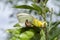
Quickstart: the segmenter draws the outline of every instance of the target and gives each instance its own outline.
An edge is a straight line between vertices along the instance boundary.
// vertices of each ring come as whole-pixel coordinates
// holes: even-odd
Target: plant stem
[[[52,14],[51,12],[50,17],[49,28],[51,27],[52,19]]]
[[[50,17],[50,19],[48,31],[48,33],[51,29],[52,17],[52,13],[53,15],[52,11],[54,10],[51,10],[50,14],[51,12]]]
[[[45,36],[46,40],[48,40],[48,34],[46,24],[44,29],[45,33]],[[46,14],[44,14],[46,13],[42,14],[44,21],[46,21]]]

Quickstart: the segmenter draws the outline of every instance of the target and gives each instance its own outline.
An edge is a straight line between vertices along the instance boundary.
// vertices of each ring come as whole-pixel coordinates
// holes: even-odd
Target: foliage
[[[11,37],[10,40],[58,40],[58,37],[60,35],[60,32],[59,32],[60,31],[60,28],[58,29],[58,26],[60,24],[60,21],[58,21],[54,23],[51,22],[52,19],[51,18],[52,18],[52,11],[50,11],[48,7],[46,7],[47,0],[44,1],[42,1],[39,3],[40,5],[37,4],[37,3],[35,3],[37,1],[35,0],[35,2],[30,7],[29,5],[19,5],[19,6],[14,6],[14,8],[20,8],[20,9],[30,9],[30,10],[35,10],[37,13],[38,14],[41,15],[43,17],[44,21],[48,22],[46,20],[46,14],[47,14],[47,12],[51,13],[50,15],[50,22],[49,23],[47,23],[47,25],[44,25],[45,27],[43,28],[43,27],[35,27],[35,26],[34,27],[22,27],[19,24],[14,25],[17,27],[17,29],[10,29],[10,30],[8,30],[11,35]],[[17,26],[19,26],[18,28]],[[38,24],[37,25],[38,25]],[[21,27],[21,28],[20,27]]]

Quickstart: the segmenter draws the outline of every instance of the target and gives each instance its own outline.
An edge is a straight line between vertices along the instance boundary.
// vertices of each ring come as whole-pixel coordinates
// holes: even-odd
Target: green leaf
[[[55,21],[54,26],[53,24],[49,31],[50,32],[52,32],[54,28],[55,29],[60,23],[60,21],[56,22]]]
[[[32,38],[34,36],[34,32],[31,30],[29,30],[24,33],[30,38]]]
[[[19,6],[14,6],[14,8],[26,9],[37,10],[31,6],[25,5],[21,5]]]
[[[34,35],[34,31],[31,29],[29,30],[27,30],[20,34],[20,39],[23,40],[30,40],[30,37],[31,39]],[[21,31],[23,31],[22,29]]]
[[[16,27],[20,27],[19,23],[17,23],[13,26]]]
[[[49,9],[47,6],[45,9],[46,13],[50,10]]]
[[[53,40],[60,35],[60,27],[59,30],[58,28],[56,32],[53,32],[55,33],[51,36],[51,40]]]
[[[32,4],[32,6],[38,11],[36,12],[40,12],[41,15],[42,11],[42,8],[35,4]]]
[[[39,11],[41,8],[36,4],[32,4],[33,7]]]
[[[45,5],[48,1],[49,0],[45,0]]]
[[[38,1],[36,0],[31,0],[35,3]]]
[[[16,37],[13,37],[9,40],[16,40]]]
[[[43,29],[42,28],[40,32],[41,38],[40,40],[45,40],[46,38],[45,37],[45,33]]]

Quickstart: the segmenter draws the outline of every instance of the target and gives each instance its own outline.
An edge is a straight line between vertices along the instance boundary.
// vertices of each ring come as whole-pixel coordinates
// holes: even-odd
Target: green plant
[[[26,9],[35,10],[37,13],[38,14],[42,16],[45,22],[46,21],[47,23],[46,19],[46,15],[48,11],[50,14],[50,20],[47,24],[49,25],[46,26],[45,24],[45,28],[38,28],[37,26],[35,30],[33,27],[28,27],[30,28],[27,27],[23,28],[25,27],[19,28],[20,27],[22,27],[17,24],[18,25],[14,25],[18,28],[17,29],[13,29],[7,30],[11,33],[9,34],[13,34],[12,35],[10,40],[58,40],[58,36],[60,35],[60,31],[59,33],[60,29],[58,29],[58,25],[60,24],[60,21],[58,21],[54,23],[52,23],[52,15],[53,13],[52,12],[53,10],[50,11],[48,7],[47,8],[46,4],[48,0],[43,1],[41,0],[40,4],[39,2],[40,5],[37,5],[36,0],[34,0],[34,2],[31,6],[27,5],[14,6],[14,8]],[[18,27],[16,26],[20,26]]]

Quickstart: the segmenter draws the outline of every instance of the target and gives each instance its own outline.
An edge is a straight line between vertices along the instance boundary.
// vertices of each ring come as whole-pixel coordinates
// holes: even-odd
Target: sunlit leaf
[[[13,26],[16,27],[20,27],[19,23],[17,23]]]
[[[45,37],[45,33],[43,29],[42,29],[40,33],[41,37],[41,39],[39,40],[46,40]]]

